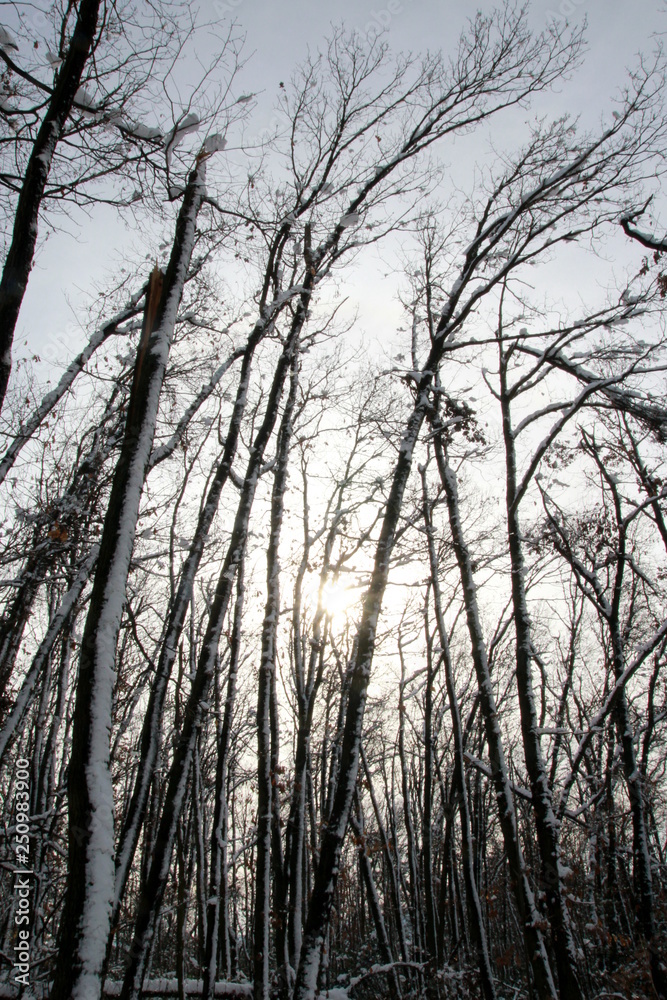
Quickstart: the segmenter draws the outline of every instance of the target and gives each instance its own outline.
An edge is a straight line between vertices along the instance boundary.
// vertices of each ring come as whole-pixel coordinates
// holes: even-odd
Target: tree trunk
[[[482,990],[485,1000],[495,1000],[495,990],[481,904],[474,869],[474,851],[464,758],[463,733],[457,695],[454,680],[448,636],[443,615],[431,507],[429,503],[426,480],[426,469],[422,466],[423,516],[427,539],[432,588],[437,628],[445,670],[446,685],[453,730],[455,750],[454,759],[457,781],[460,791],[460,820],[461,824],[463,873],[469,911],[471,916],[472,934],[475,943]]]
[[[81,0],[74,30],[66,56],[56,78],[53,91],[33,146],[19,195],[15,216],[11,242],[0,280],[0,412],[3,405],[11,369],[11,352],[15,329],[33,261],[37,237],[39,212],[56,147],[60,139],[94,43],[101,0]]]
[[[367,840],[363,824],[363,820],[357,794],[356,815],[351,812],[350,823],[358,842],[357,846],[361,872],[375,928],[380,958],[385,965],[393,964],[394,960],[375,882],[367,848]],[[398,979],[394,970],[392,977],[395,995],[399,996]]]
[[[433,721],[433,692],[435,679],[439,666],[439,659],[434,665],[432,636],[430,634],[427,610],[425,606],[424,615],[427,649],[427,674],[424,701],[424,780],[422,814],[422,837],[425,925],[425,935],[427,951],[434,968],[437,967],[438,957],[437,946],[438,934],[433,873],[434,866],[432,840],[433,836],[433,819],[432,814],[434,774]]]
[[[152,447],[159,403],[175,322],[194,242],[197,216],[203,194],[202,164],[198,163],[190,176],[178,219],[175,240],[163,288],[160,273],[154,271],[153,288],[147,297],[146,318],[138,353],[123,444],[114,476],[101,542],[92,594],[81,647],[68,778],[69,812],[68,880],[59,937],[59,950],[52,992],[54,1000],[64,1000],[69,996],[92,1000],[99,995],[114,893],[114,866],[113,841],[114,810],[109,757],[109,732],[115,676],[115,652],[143,485]]]
[[[270,1000],[270,941],[272,833],[278,832],[274,815],[274,797],[278,795],[276,785],[277,727],[275,695],[276,647],[280,604],[279,587],[279,549],[284,511],[284,495],[287,484],[288,464],[294,407],[298,382],[298,344],[294,345],[290,388],[279,431],[271,505],[267,567],[267,597],[262,631],[257,708],[258,755],[257,762],[258,795],[257,810],[257,858],[255,872],[255,904],[253,958],[253,1000]],[[276,941],[283,944],[278,946],[277,961],[279,972],[286,975],[285,927],[280,934],[277,927]],[[275,887],[274,898],[283,899],[284,893],[280,885]],[[276,922],[284,919],[284,913],[274,912]]]
[[[551,790],[540,744],[539,725],[533,690],[531,665],[533,657],[531,630],[524,579],[525,569],[518,514],[520,498],[517,487],[516,452],[510,412],[511,396],[507,381],[507,356],[500,344],[500,394],[506,466],[506,503],[507,531],[511,568],[511,582],[516,642],[516,678],[524,754],[530,785],[547,911],[551,932],[551,941],[556,963],[559,987],[562,994],[573,1000],[583,1000],[584,995],[577,973],[577,958],[561,881],[558,837],[559,825],[553,809]]]
[[[48,661],[54,645],[66,622],[74,614],[74,610],[95,565],[100,548],[95,544],[82,562],[70,587],[63,597],[59,606],[52,618],[46,633],[35,655],[11,710],[0,732],[0,762],[2,762],[7,749],[29,706],[31,697],[38,680]]]
[[[229,669],[223,719],[217,744],[215,798],[210,847],[210,869],[206,924],[206,938],[203,975],[202,1000],[212,1000],[217,975],[218,955],[221,950],[223,973],[228,979],[231,974],[231,965],[227,892],[227,877],[228,797],[227,776],[232,730],[233,713],[236,700],[236,686],[239,662],[244,594],[244,565],[242,560],[237,571],[237,593],[232,630]]]
[[[424,375],[416,403],[403,436],[378,543],[370,585],[365,597],[351,665],[348,701],[338,774],[332,808],[323,831],[321,846],[304,936],[303,948],[296,981],[294,1000],[314,1000],[317,988],[321,953],[332,906],[344,838],[357,779],[364,713],[377,626],[388,575],[390,558],[412,460],[412,456],[428,403],[427,387],[431,376]]]
[[[223,621],[226,614],[237,569],[245,550],[249,521],[264,454],[278,417],[278,407],[285,380],[306,316],[312,284],[301,293],[289,333],[275,371],[264,418],[253,441],[228,550],[219,576],[197,667],[184,713],[184,724],[176,742],[152,861],[148,876],[141,888],[134,931],[134,940],[124,979],[121,1000],[138,1000],[147,970],[150,950],[157,926],[160,907],[166,886],[176,827],[185,799],[192,763],[194,743],[212,678]]]
[[[401,678],[399,687],[398,720],[398,748],[401,773],[401,787],[403,802],[403,814],[406,834],[409,880],[409,894],[412,929],[412,960],[424,961],[422,934],[422,915],[421,908],[419,871],[416,842],[412,813],[412,801],[405,745],[405,722],[406,710],[404,698],[405,684],[405,665],[399,632],[398,642],[401,665]]]
[[[139,742],[139,762],[134,787],[118,841],[112,931],[116,928],[122,900],[145,814],[158,751],[162,714],[177,648],[184,628],[192,595],[195,577],[201,561],[206,541],[218,507],[223,488],[228,478],[235,455],[247,398],[251,367],[254,351],[265,331],[264,323],[258,323],[248,341],[244,355],[235,403],[229,425],[223,454],[201,510],[188,554],[180,573],[177,589],[169,610],[168,620],[150,693]]]
[[[513,794],[511,789],[489,668],[485,642],[478,610],[476,589],[472,568],[472,560],[466,545],[460,517],[458,492],[455,474],[447,463],[440,443],[436,436],[435,443],[439,472],[446,496],[452,540],[461,578],[465,608],[480,699],[480,705],[484,721],[493,781],[496,793],[500,824],[513,887],[524,936],[526,951],[534,979],[536,993],[540,1000],[556,1000],[556,990],[541,929],[542,921],[533,896],[520,843]]]

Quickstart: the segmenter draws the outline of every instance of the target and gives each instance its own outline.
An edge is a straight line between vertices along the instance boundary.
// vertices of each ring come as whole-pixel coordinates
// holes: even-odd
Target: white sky
[[[217,3],[201,3],[202,17],[213,20],[221,10],[233,15],[247,36],[246,52],[250,57],[239,82],[238,93],[250,91],[260,94],[250,128],[259,131],[267,124],[280,81],[288,79],[309,46],[317,49],[333,21],[369,33],[380,23],[387,28],[387,41],[393,49],[417,52],[442,47],[445,53],[452,51],[467,17],[477,8],[447,0],[387,0],[360,4],[347,0],[324,4],[311,0],[289,0],[280,4],[267,0],[221,0]],[[39,350],[54,336],[71,344],[72,355],[84,339],[76,330],[85,297],[121,259],[128,234],[112,208],[102,208],[79,228],[80,220],[72,220],[70,234],[54,233],[39,253],[22,312],[15,347],[15,359]],[[572,25],[588,21],[588,50],[584,64],[573,78],[541,103],[540,113],[581,115],[583,123],[594,126],[602,114],[609,116],[613,99],[638,51],[650,52],[655,42],[655,33],[667,29],[667,13],[653,0],[636,0],[632,3],[615,0],[533,0],[529,17],[536,32],[543,28],[550,16],[568,12]],[[378,273],[357,274],[349,289],[353,299],[366,300],[371,331],[392,313],[392,288],[382,284]],[[441,152],[454,171],[465,174],[477,153],[459,148]],[[478,5],[485,11],[495,6],[487,0]],[[495,142],[505,137],[494,132]]]

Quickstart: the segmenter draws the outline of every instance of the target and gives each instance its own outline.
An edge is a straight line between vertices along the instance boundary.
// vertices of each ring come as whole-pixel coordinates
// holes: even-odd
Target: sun
[[[346,613],[349,608],[355,601],[355,593],[353,589],[345,586],[339,581],[334,579],[330,579],[324,585],[322,589],[322,605],[325,612],[329,617],[335,617]]]

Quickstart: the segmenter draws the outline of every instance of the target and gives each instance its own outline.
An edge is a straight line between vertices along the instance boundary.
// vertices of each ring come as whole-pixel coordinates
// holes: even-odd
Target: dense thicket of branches
[[[1,447],[0,793],[3,811],[0,931],[3,983],[55,997],[170,995],[370,998],[667,996],[667,666],[667,500],[663,243],[638,223],[658,198],[666,147],[662,54],[640,64],[597,130],[586,134],[565,117],[536,117],[516,148],[497,149],[466,192],[451,189],[440,162],[457,135],[494,127],[576,69],[582,38],[552,27],[537,37],[514,6],[471,20],[453,53],[406,59],[341,29],[281,87],[272,133],[247,141],[253,96],[237,92],[241,46],[232,27],[204,77],[184,89],[182,72],[198,25],[175,4],[151,5],[150,18],[127,6],[83,2],[50,8],[29,57],[30,8],[3,37],[2,204],[7,253],[0,294],[3,344]],[[132,261],[94,303],[87,343],[76,357],[59,356],[57,387],[40,386],[41,368],[9,363],[13,334],[42,226],[109,202],[134,214],[144,238],[140,256],[165,261],[151,273]],[[402,264],[393,324],[379,346],[366,343],[344,297],[375,244]],[[573,295],[563,296],[549,283],[571,257],[582,275]],[[33,63],[38,46],[48,49],[52,81]],[[160,127],[140,117],[158,101]],[[28,892],[18,893],[17,870],[28,869]]]

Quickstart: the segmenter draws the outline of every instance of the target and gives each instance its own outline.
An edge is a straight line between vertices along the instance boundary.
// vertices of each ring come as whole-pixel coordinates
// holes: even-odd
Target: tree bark
[[[339,771],[331,810],[323,830],[319,860],[316,871],[293,1000],[314,1000],[317,988],[321,953],[329,920],[344,840],[358,772],[363,721],[377,626],[388,575],[390,559],[415,446],[428,404],[428,387],[431,376],[424,373],[413,411],[403,435],[377,547],[370,585],[365,597],[351,665],[347,709],[341,750]]]
[[[265,332],[265,324],[261,322],[256,325],[246,345],[235,402],[230,421],[223,454],[201,510],[188,554],[181,570],[175,595],[171,603],[166,628],[143,722],[139,743],[139,762],[134,787],[118,841],[113,915],[112,920],[112,936],[117,924],[122,900],[145,814],[158,751],[162,713],[177,649],[185,624],[192,595],[195,577],[200,564],[207,538],[235,457],[246,402],[253,356],[256,347]]]
[[[533,690],[531,665],[533,657],[531,630],[525,587],[525,568],[518,513],[520,497],[517,487],[516,451],[511,419],[511,393],[507,380],[507,356],[500,344],[500,398],[506,466],[506,502],[507,534],[511,567],[511,583],[515,630],[516,678],[524,753],[530,784],[547,910],[560,992],[573,1000],[583,1000],[584,994],[577,973],[577,958],[560,875],[559,825],[553,809],[551,790],[540,744],[539,725]]]
[[[496,792],[500,824],[516,902],[522,926],[526,950],[534,980],[536,993],[540,1000],[555,1000],[557,994],[541,929],[542,919],[537,909],[520,843],[514,800],[509,778],[489,668],[485,641],[480,620],[471,557],[466,544],[460,517],[457,482],[454,472],[447,463],[437,436],[435,442],[439,472],[446,496],[452,540],[461,578],[465,608],[480,699],[480,706],[484,720],[493,781]]]
[[[258,799],[257,806],[257,856],[255,872],[255,903],[253,957],[253,1000],[270,1000],[270,946],[272,834],[276,832],[274,798],[277,794],[276,756],[277,726],[275,699],[276,645],[280,604],[279,585],[279,550],[284,510],[284,497],[287,484],[289,451],[292,432],[292,421],[298,383],[298,345],[294,346],[290,388],[279,431],[270,517],[269,542],[267,553],[267,597],[262,631],[257,708],[258,755],[257,760]],[[284,952],[286,938],[285,927],[280,934],[277,926],[276,933],[278,971],[284,975],[287,956]],[[280,885],[275,887],[274,898],[281,899],[285,894]],[[285,914],[273,912],[276,923],[284,918]]]
[[[228,798],[227,775],[232,732],[233,713],[236,700],[236,689],[240,650],[244,593],[244,567],[242,559],[237,571],[237,593],[232,630],[229,669],[223,719],[217,744],[215,799],[211,833],[209,886],[206,913],[206,938],[203,973],[202,1000],[209,1000],[213,997],[218,967],[218,954],[221,949],[223,974],[228,978],[231,974],[231,965],[227,892],[227,878]]]
[[[114,477],[101,540],[94,583],[82,641],[74,714],[71,755],[68,775],[69,821],[68,879],[59,937],[59,950],[52,991],[55,1000],[68,997],[92,1000],[100,994],[113,897],[114,865],[113,839],[114,809],[110,769],[109,732],[115,676],[115,652],[140,503],[157,420],[159,401],[178,309],[194,243],[197,216],[203,195],[203,163],[198,162],[188,181],[177,223],[175,242],[163,286],[160,272],[155,272],[151,291],[147,297],[145,321],[139,348],[122,447]]]
[[[94,43],[101,0],[81,0],[73,33],[65,58],[56,78],[51,98],[37,134],[29,159],[18,200],[10,246],[0,279],[0,412],[3,405],[11,370],[11,352],[16,325],[32,266],[37,238],[39,213],[56,146],[60,139]]]
[[[423,516],[427,540],[430,570],[438,637],[440,641],[455,745],[454,764],[460,795],[460,820],[461,824],[463,875],[471,921],[472,936],[475,943],[482,990],[485,1000],[495,1000],[496,996],[483,916],[474,869],[474,849],[464,759],[463,732],[457,694],[455,685],[448,637],[443,614],[431,506],[429,502],[426,479],[426,469],[422,466]]]
[[[209,613],[208,622],[197,667],[184,713],[183,726],[176,742],[151,865],[147,878],[140,891],[132,948],[124,979],[121,1000],[138,1000],[147,971],[149,956],[157,925],[160,907],[167,881],[176,828],[185,800],[191,768],[194,743],[212,678],[223,621],[226,614],[237,569],[245,550],[249,521],[264,454],[278,417],[278,407],[285,380],[304,323],[312,287],[311,283],[301,294],[283,350],[276,367],[264,417],[253,441],[230,541]]]

